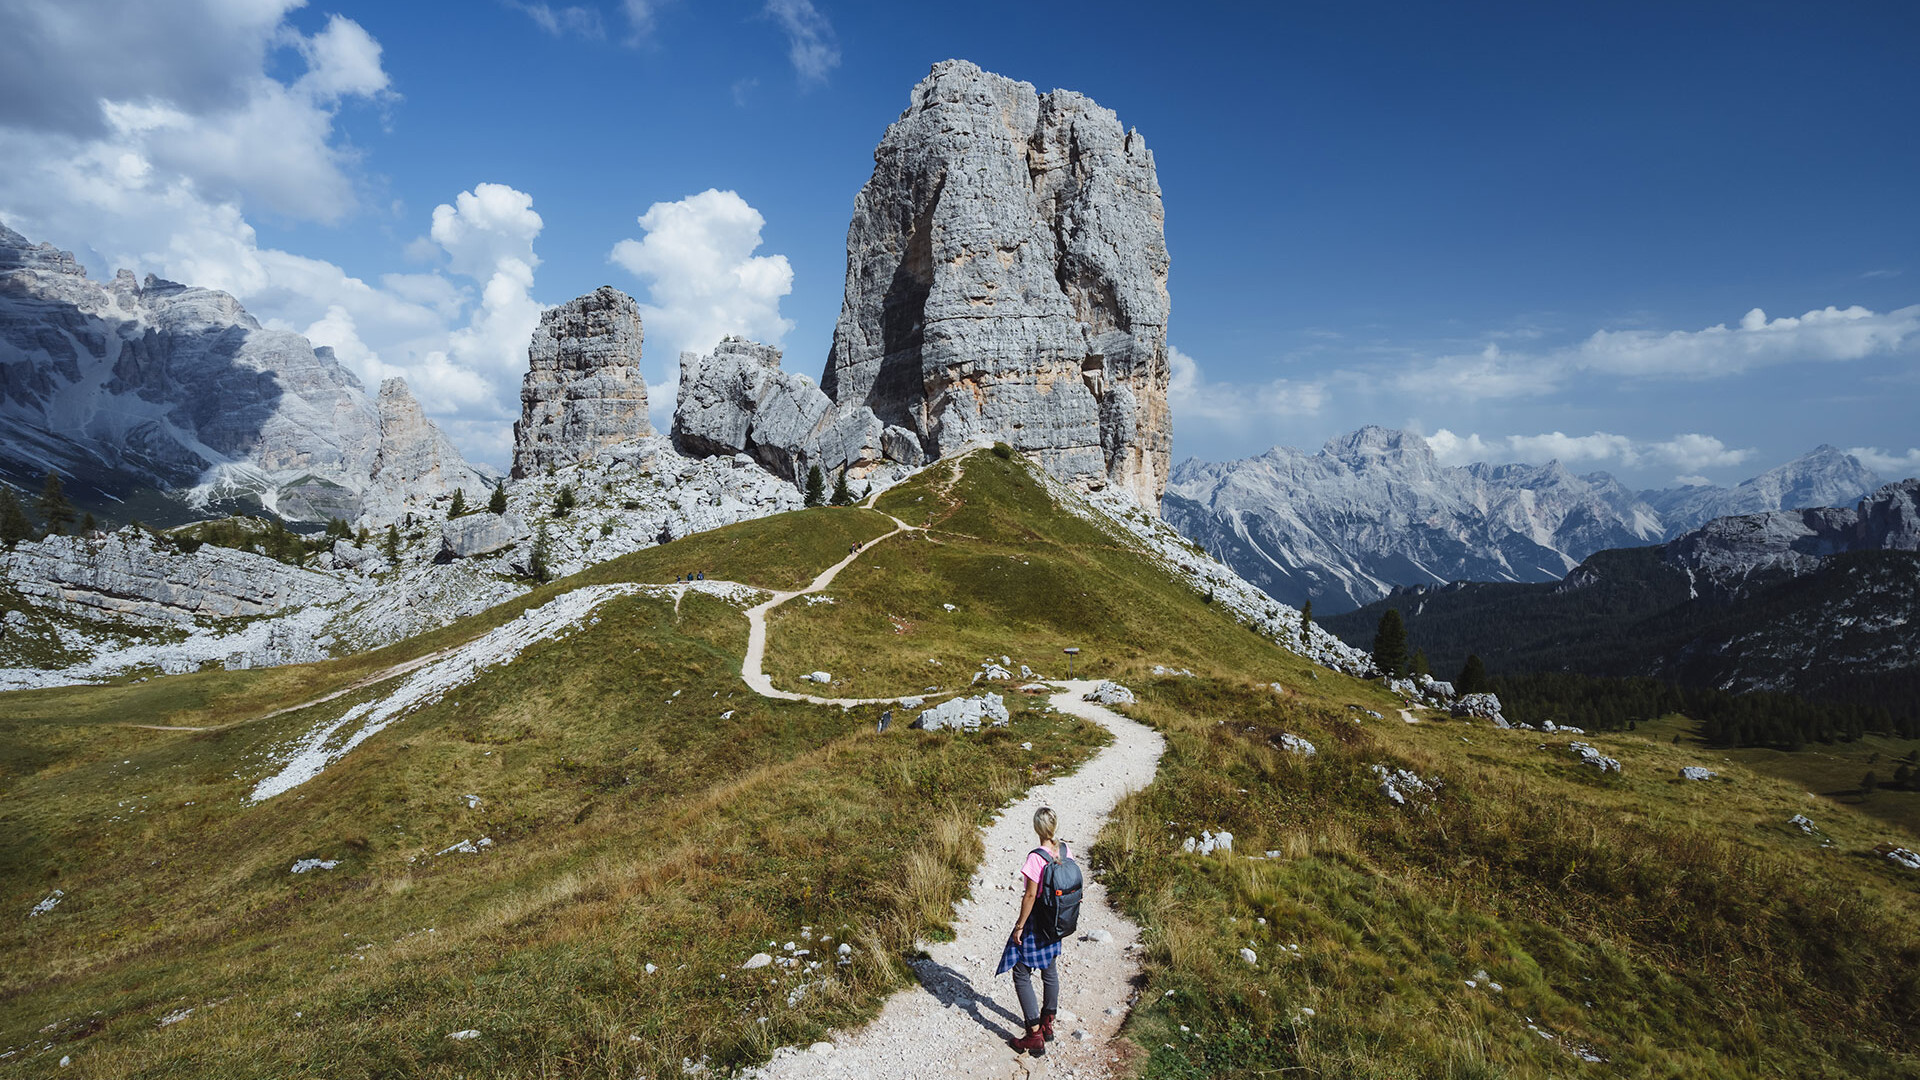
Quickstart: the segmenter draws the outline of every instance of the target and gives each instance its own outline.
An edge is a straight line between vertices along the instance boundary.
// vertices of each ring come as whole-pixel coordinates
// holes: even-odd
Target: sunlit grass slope
[[[1624,734],[1583,737],[1623,763],[1621,774],[1599,774],[1567,749],[1571,737],[1448,722],[1380,720],[1233,680],[1158,679],[1141,685],[1138,715],[1159,727],[1171,742],[1156,784],[1126,804],[1094,854],[1112,888],[1148,927],[1150,980],[1130,1023],[1149,1077],[1308,1075],[1357,1078],[1622,1076],[1771,1077],[1915,1076],[1920,1060],[1920,877],[1871,854],[1876,843],[1914,838],[1822,798],[1690,748]],[[1396,806],[1380,794],[1376,763],[1440,779],[1437,796]],[[1179,845],[1203,829],[1232,831],[1238,858],[1190,856]],[[1282,731],[1310,739],[1319,752],[1308,758],[1276,745]],[[1722,772],[1714,782],[1681,781],[1678,768],[1704,763]],[[1796,813],[1816,820],[1813,836],[1786,823]]]
[[[66,1055],[84,1076],[661,1075],[689,1059],[733,1066],[857,1019],[906,978],[899,960],[915,938],[938,930],[979,855],[975,825],[1030,782],[1080,761],[1105,734],[1063,717],[1020,711],[1010,727],[971,737],[874,729],[879,709],[843,710],[764,702],[737,679],[746,626],[738,609],[710,598],[612,600],[579,632],[535,646],[370,740],[312,781],[254,807],[243,800],[276,748],[393,682],[271,718],[265,714],[347,685],[370,672],[466,640],[561,592],[589,582],[668,581],[686,570],[793,588],[891,524],[871,511],[841,509],[734,526],[610,563],[435,634],[368,656],[308,668],[216,673],[0,696],[5,771],[0,796],[0,1045],[0,1075],[47,1076]],[[739,970],[747,956],[794,941],[819,968]],[[336,861],[334,869],[289,873],[301,859]],[[43,916],[26,912],[57,889],[65,895]],[[472,854],[446,848],[490,839]]]

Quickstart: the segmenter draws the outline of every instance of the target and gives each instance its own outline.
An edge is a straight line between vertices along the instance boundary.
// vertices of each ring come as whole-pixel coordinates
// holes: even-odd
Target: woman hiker
[[[1054,1039],[1053,1025],[1059,1002],[1058,959],[1062,948],[1059,938],[1048,940],[1031,925],[1041,885],[1050,858],[1054,863],[1069,857],[1063,844],[1056,844],[1057,816],[1053,810],[1044,806],[1034,813],[1033,826],[1046,858],[1037,850],[1028,854],[1021,871],[1026,883],[1018,920],[1003,953],[999,971],[1011,970],[1024,1017],[1025,1035],[1008,1041],[1014,1049],[1039,1056],[1045,1052],[1045,1043]],[[1043,1003],[1037,1005],[1030,979],[1035,969],[1040,972],[1044,996]]]

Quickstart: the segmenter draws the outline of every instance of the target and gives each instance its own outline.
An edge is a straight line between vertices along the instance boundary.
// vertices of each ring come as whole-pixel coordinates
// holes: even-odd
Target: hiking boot
[[[1038,1029],[1045,1042],[1054,1041],[1055,1037],[1054,1022],[1056,1014],[1054,1010],[1042,1010]]]
[[[1033,1056],[1043,1056],[1045,1052],[1045,1040],[1038,1025],[1034,1025],[1027,1030],[1026,1034],[1020,1038],[1008,1040],[1010,1046],[1017,1051],[1025,1052]]]

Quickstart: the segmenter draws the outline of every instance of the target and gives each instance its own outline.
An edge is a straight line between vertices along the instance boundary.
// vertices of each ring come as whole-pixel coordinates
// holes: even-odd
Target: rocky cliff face
[[[529,348],[530,368],[521,386],[522,418],[514,425],[515,445],[512,473],[516,479],[534,475],[549,467],[587,461],[599,450],[651,435],[646,386],[640,367],[643,332],[637,302],[618,290],[605,286],[544,313]]]
[[[176,493],[190,505],[221,503],[274,510],[291,520],[394,515],[408,501],[435,496],[478,478],[415,408],[408,437],[434,444],[438,469],[389,469],[387,483],[372,482],[380,457],[410,452],[386,445],[383,411],[332,354],[296,334],[264,329],[228,294],[120,272],[106,285],[90,280],[71,256],[0,226],[0,473],[30,488],[50,466],[62,473],[78,502],[105,510],[154,491]],[[166,519],[170,511],[148,499],[147,519]]]
[[[1090,488],[1118,487],[1145,507],[1156,508],[1168,474],[1171,428],[1166,399],[1167,250],[1153,156],[1137,133],[1124,130],[1113,112],[1072,91],[1046,93],[958,60],[936,65],[876,149],[874,174],[858,195],[849,231],[845,298],[822,388],[844,411],[868,409],[880,423],[912,433],[929,458],[978,442],[1003,440],[1036,456],[1055,476]]]
[[[297,568],[254,553],[206,545],[189,555],[159,546],[145,536],[123,531],[95,538],[53,536],[0,551],[0,571],[16,593],[52,610],[139,626],[190,625],[201,619],[223,619],[274,614],[291,609],[335,602],[350,592],[339,580],[321,572]]]

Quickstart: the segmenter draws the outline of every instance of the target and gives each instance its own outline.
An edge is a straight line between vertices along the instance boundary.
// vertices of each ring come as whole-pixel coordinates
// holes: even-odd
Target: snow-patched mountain
[[[210,506],[265,508],[290,521],[321,521],[330,517],[391,519],[409,502],[461,489],[482,496],[487,481],[422,413],[401,380],[388,380],[375,398],[331,353],[295,333],[265,329],[228,293],[119,272],[109,283],[94,282],[69,254],[0,226],[0,475],[31,491],[50,467],[61,473],[74,500],[89,509],[125,508],[110,517],[167,521]]]
[[[1396,587],[1453,581],[1538,582],[1557,580],[1597,550],[1660,543],[1726,514],[1764,512],[1811,505],[1849,505],[1881,485],[1880,479],[1852,456],[1827,445],[1731,489],[1709,485],[1636,493],[1605,472],[1575,475],[1559,463],[1444,466],[1417,434],[1370,426],[1328,442],[1317,454],[1280,446],[1259,457],[1217,464],[1189,460],[1174,468],[1162,509],[1168,521],[1277,599],[1295,606],[1310,599],[1323,614],[1343,612],[1379,599]]]
[[[1168,521],[1278,600],[1295,606],[1310,599],[1322,613],[1343,612],[1383,596],[1398,585],[1466,580],[1533,582],[1556,580],[1594,551],[1662,540],[1660,515],[1606,473],[1577,477],[1559,464],[1444,466],[1419,435],[1370,426],[1328,442],[1317,454],[1280,446],[1256,458],[1217,464],[1189,460],[1174,468],[1161,511]]]
[[[1813,507],[1848,507],[1882,486],[1883,480],[1855,457],[1832,445],[1823,445],[1808,453],[1730,488],[1709,485],[1689,486],[1641,493],[1643,498],[1660,514],[1669,540],[1718,518]]]

